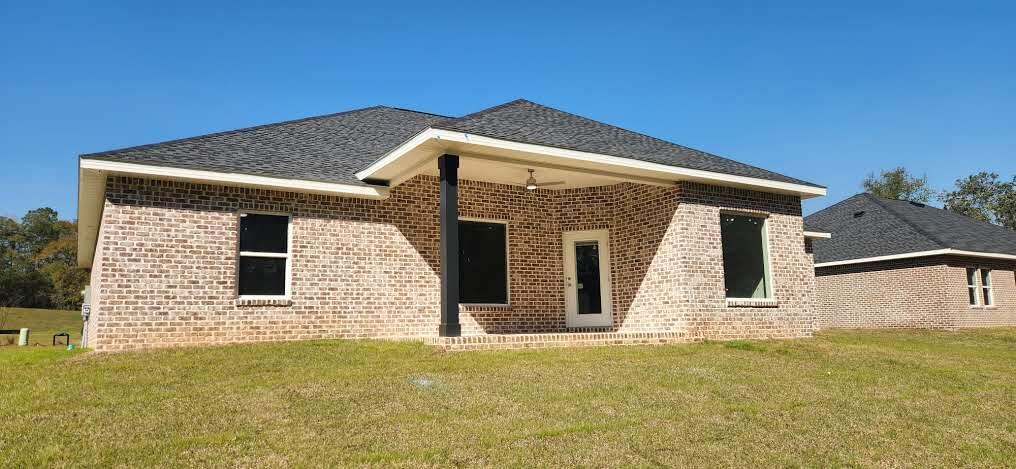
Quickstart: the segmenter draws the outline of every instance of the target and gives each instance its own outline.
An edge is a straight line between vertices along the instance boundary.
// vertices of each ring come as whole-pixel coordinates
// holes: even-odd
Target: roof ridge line
[[[930,241],[938,245],[944,249],[951,247],[936,237],[916,225],[903,216],[897,211],[881,201],[879,197],[869,193],[865,192],[862,194],[864,195],[881,208],[885,210],[898,219],[910,227]],[[905,201],[909,203],[910,201]]]
[[[136,150],[150,148],[156,146],[203,139],[213,137],[229,134],[245,132],[284,125],[331,117],[374,109],[383,108],[397,109],[381,105],[376,105],[333,113],[317,115],[277,122],[215,132],[145,144],[118,148],[98,152],[78,154],[79,158],[92,158],[130,150]],[[411,112],[417,112],[404,109],[398,109],[400,110]]]
[[[455,119],[455,117],[429,112],[406,108],[395,106],[379,105],[374,107],[386,108],[396,110],[428,115],[449,119]],[[363,108],[359,110],[370,109],[368,108]]]
[[[494,111],[508,106],[516,103],[523,102],[533,102],[527,100],[523,98],[519,98],[506,102],[490,107],[486,108],[467,114],[457,117],[449,118],[453,121],[464,119],[485,113]]]
[[[851,201],[858,198],[863,198],[864,193],[856,193],[852,195],[829,205],[808,215],[801,217],[805,222],[809,218],[811,218],[818,214],[827,210],[830,210],[846,204]]]
[[[431,124],[390,149],[376,159],[357,171],[358,172],[362,171],[370,167],[374,164],[388,156],[391,152],[420,135],[429,130],[435,129],[439,129],[438,125],[449,122],[452,122],[482,113],[502,108],[515,103],[528,101],[522,98],[518,98],[510,101],[458,117],[450,117],[441,115],[433,114],[437,117],[442,117],[446,120]]]

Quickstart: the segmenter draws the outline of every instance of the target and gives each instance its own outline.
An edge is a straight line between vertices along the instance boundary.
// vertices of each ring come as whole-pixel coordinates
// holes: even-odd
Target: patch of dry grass
[[[274,466],[357,465],[445,466],[449,465],[634,466],[858,465],[899,466],[1011,465],[1016,458],[1016,328],[956,332],[826,332],[811,340],[714,343],[668,346],[441,353],[416,343],[329,341],[110,354],[86,360],[67,360],[71,354],[51,349],[1,351],[0,412],[0,452],[7,466],[100,466],[123,465]]]

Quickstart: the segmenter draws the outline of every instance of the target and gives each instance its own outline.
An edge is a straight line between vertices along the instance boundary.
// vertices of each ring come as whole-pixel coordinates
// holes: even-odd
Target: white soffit
[[[831,233],[814,231],[807,231],[807,230],[803,233],[805,238],[818,239],[829,239],[832,237]]]
[[[91,268],[98,235],[102,212],[105,200],[104,196],[106,181],[106,174],[99,171],[79,169],[77,220],[78,220],[77,261],[79,267]]]
[[[252,175],[139,164],[89,159],[81,159],[79,165],[81,170],[93,170],[102,171],[108,174],[149,177],[164,179],[268,189],[374,199],[382,199],[388,197],[388,189],[384,187],[373,187]]]
[[[529,161],[489,157],[467,154],[460,154],[460,163],[458,174],[459,180],[467,180],[523,186],[530,175],[528,169],[534,169],[533,175],[539,183],[560,182],[543,188],[553,190],[610,185],[626,182],[635,182],[668,186],[675,185],[673,181],[660,180],[656,181],[618,174],[541,164],[535,164]],[[423,174],[433,176],[439,175],[436,158],[431,158],[417,171],[406,172],[405,175]],[[403,182],[400,178],[390,183],[395,184]]]
[[[797,195],[803,198],[822,196],[826,194],[826,188],[676,167],[612,156],[516,142],[464,133],[431,128],[420,133],[356,175],[360,180],[385,181],[394,186],[422,172],[429,161],[443,153],[481,155],[527,161],[536,166],[543,164],[560,167],[565,166],[624,176],[629,179],[646,178],[650,180],[689,181]]]

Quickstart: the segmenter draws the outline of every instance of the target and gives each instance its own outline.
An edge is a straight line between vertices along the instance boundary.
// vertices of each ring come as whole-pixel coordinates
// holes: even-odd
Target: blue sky
[[[1009,177],[1016,172],[1016,3],[852,2],[711,2],[654,5],[631,2],[465,2],[461,4],[365,2],[350,3],[259,2],[255,5],[166,2],[139,5],[92,2],[53,3],[4,1],[0,23],[0,215],[19,216],[27,209],[46,205],[73,219],[76,201],[76,155],[85,153],[381,104],[456,116],[520,97],[829,186],[829,196],[805,202],[810,212],[857,192],[865,173],[902,164],[944,189],[957,178],[986,169]]]

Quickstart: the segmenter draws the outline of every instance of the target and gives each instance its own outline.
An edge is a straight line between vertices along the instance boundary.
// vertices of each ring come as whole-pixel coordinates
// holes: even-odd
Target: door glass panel
[[[575,243],[577,310],[577,314],[601,314],[601,306],[600,267],[598,245],[598,241],[584,241]]]

